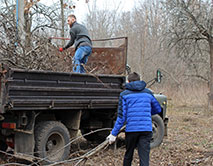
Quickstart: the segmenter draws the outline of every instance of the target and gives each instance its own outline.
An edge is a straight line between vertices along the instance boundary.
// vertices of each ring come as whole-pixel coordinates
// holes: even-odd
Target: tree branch
[[[182,1],[181,6],[183,9],[192,20],[198,29],[199,29],[200,33],[208,38],[210,37],[210,35],[207,30],[207,29],[204,28],[203,25],[199,24],[197,20],[193,14],[191,13],[186,5],[184,0],[180,0]]]

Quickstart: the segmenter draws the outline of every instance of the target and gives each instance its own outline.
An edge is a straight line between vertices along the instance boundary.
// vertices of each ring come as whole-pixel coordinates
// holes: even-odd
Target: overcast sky
[[[132,9],[134,5],[134,0],[97,0],[97,7],[100,9],[109,9],[107,10],[118,8],[118,7],[119,3],[121,6],[119,8],[122,11],[128,11]],[[77,19],[79,16],[79,21],[81,22],[85,15],[88,11],[88,9],[87,5],[93,6],[92,5],[94,2],[94,0],[89,0],[89,4],[87,4],[86,5],[85,0],[75,0],[76,4],[75,15],[76,13]]]
[[[96,0],[97,1],[97,5],[99,9],[108,9],[108,10],[117,8],[120,3],[120,8],[119,6],[120,11],[130,11],[134,6],[136,0]],[[84,0],[73,0],[73,1],[76,6],[75,11],[74,9],[74,14],[76,15],[78,22],[83,22],[85,18],[85,16],[88,12],[88,8],[87,5],[92,6],[95,0],[90,0],[88,4],[84,2],[86,1]],[[59,0],[40,0],[40,2],[47,4],[51,4],[55,2],[58,2],[59,4]]]

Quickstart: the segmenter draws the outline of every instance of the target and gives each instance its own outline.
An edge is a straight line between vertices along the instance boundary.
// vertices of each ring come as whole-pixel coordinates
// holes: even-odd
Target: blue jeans
[[[88,58],[91,54],[92,52],[92,48],[89,46],[80,46],[76,51],[74,57],[74,61],[73,72],[81,73],[85,73],[85,70],[82,64],[86,64],[88,60]]]
[[[150,148],[150,144],[152,136],[152,132],[150,131],[146,131],[142,132],[127,132],[125,133],[126,151],[124,158],[123,166],[131,166],[132,158],[133,160],[134,149],[137,147],[140,160],[140,166],[149,166],[149,160]]]

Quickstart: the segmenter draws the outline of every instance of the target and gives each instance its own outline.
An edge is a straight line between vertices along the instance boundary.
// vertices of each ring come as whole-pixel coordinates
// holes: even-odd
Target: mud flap
[[[72,138],[73,138],[77,136],[78,132],[80,126],[81,118],[82,111],[80,110],[76,111],[68,112],[65,114],[64,115],[62,122],[65,124],[69,131],[71,139]]]
[[[21,153],[29,155],[32,155],[33,157],[34,151],[35,142],[34,139],[34,134],[25,133],[21,132],[16,132],[15,135],[15,153]]]
[[[164,125],[165,129],[164,132],[164,136],[168,136],[168,127],[167,127],[169,119],[168,118],[167,116],[164,120]]]

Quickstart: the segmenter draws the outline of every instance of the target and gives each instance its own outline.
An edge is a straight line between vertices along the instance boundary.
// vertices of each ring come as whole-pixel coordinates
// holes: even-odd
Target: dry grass
[[[212,128],[213,124],[213,113],[209,114],[205,108],[190,108],[182,107],[180,108],[169,108],[167,114],[169,118],[168,131],[168,136],[164,140],[161,146],[157,148],[151,150],[150,161],[150,166],[213,166],[213,130]],[[113,145],[99,152],[90,158],[88,158],[86,162],[81,164],[83,166],[121,166],[123,161],[123,157],[125,152],[125,148],[123,138],[118,140],[118,147],[115,151]],[[83,141],[78,147],[80,147],[82,153],[78,153],[81,155],[93,147],[95,147],[88,142]],[[134,159],[132,165],[133,166],[139,166],[139,161],[137,151],[135,151]],[[66,166],[71,166],[75,164],[66,164]]]
[[[168,132],[168,138],[164,139],[164,143],[158,148],[152,150],[151,155],[151,166],[160,166],[158,165],[167,166],[187,166],[194,165],[205,166],[209,166],[213,165],[213,132],[212,128],[213,122],[213,116],[209,116],[204,108],[178,108],[174,109],[170,108],[168,112],[169,119]]]
[[[168,111],[169,122],[168,129],[168,137],[164,139],[164,141],[160,147],[151,150],[150,166],[213,166],[213,132],[212,128],[213,124],[213,116],[209,116],[204,108],[185,108],[170,108]],[[115,166],[121,166],[122,164],[123,156],[125,151],[124,146],[119,147],[116,151],[111,148],[101,152],[97,155],[90,159],[86,162],[85,166],[95,166],[93,165],[102,166],[108,165]],[[134,159],[132,166],[138,166],[139,162],[136,150],[135,152]]]
[[[179,85],[181,86],[167,85],[167,84],[162,87],[158,87],[157,90],[155,90],[153,91],[158,92],[158,90],[161,90],[165,96],[166,95],[168,97],[169,103],[173,105],[174,106],[184,106],[189,107],[189,106],[193,107],[198,106],[204,106],[208,104],[208,95],[209,89],[206,83],[201,83],[195,82],[197,83],[186,83]],[[166,90],[163,90],[164,89]]]

